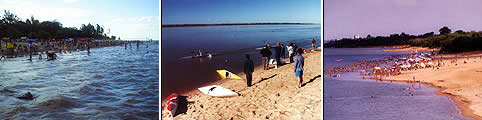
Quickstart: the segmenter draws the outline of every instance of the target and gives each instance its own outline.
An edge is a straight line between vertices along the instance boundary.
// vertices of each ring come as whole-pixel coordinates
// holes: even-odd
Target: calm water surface
[[[78,51],[58,54],[58,60],[48,61],[35,59],[33,62],[26,61],[27,58],[16,58],[5,61],[0,61],[0,118],[3,119],[158,119],[158,77],[158,53],[158,43],[143,43],[139,49],[133,48],[124,49],[124,46],[117,46],[91,49],[90,55],[85,51]],[[15,98],[29,91],[38,98],[32,100],[24,100]],[[147,49],[146,44],[150,46]]]
[[[311,40],[314,38],[321,46],[320,39],[320,25],[242,25],[240,26],[213,26],[191,27],[178,27],[162,28],[162,40],[161,83],[162,99],[172,93],[182,93],[216,81],[221,79],[216,72],[217,69],[225,69],[235,73],[242,72],[243,66],[245,59],[244,54],[250,54],[256,66],[261,64],[261,56],[255,48],[264,46],[267,42],[274,46],[277,41],[287,45],[291,42],[295,43],[300,47],[311,48]],[[179,59],[179,58],[192,55],[200,49],[207,52],[220,54],[212,57],[213,58]]]
[[[424,85],[417,86],[412,92],[415,96],[408,96],[408,83],[394,82],[378,82],[374,80],[363,80],[359,72],[342,73],[340,78],[332,79],[327,79],[328,75],[325,75],[324,84],[324,93],[323,98],[324,110],[324,119],[335,120],[385,120],[389,119],[418,120],[465,120],[470,118],[462,116],[457,108],[455,103],[447,96],[433,94],[439,89],[429,87]],[[324,48],[324,68],[327,69],[340,65],[353,64],[354,61],[379,59],[393,55],[407,54],[404,52],[383,52],[381,48]],[[338,59],[343,59],[343,62],[334,62]]]

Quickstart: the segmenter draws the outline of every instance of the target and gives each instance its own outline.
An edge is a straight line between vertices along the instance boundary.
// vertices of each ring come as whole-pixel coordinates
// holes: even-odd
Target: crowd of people
[[[97,48],[102,47],[115,46],[125,44],[127,49],[127,43],[132,47],[131,43],[137,43],[137,48],[139,47],[140,41],[131,41],[109,40],[104,40],[82,39],[75,40],[71,39],[57,40],[53,39],[49,40],[42,40],[38,41],[29,39],[30,40],[0,40],[0,53],[1,55],[0,60],[5,60],[8,58],[13,58],[18,57],[29,56],[28,60],[32,60],[32,55],[38,55],[39,59],[43,59],[42,54],[46,56],[48,60],[56,59],[56,53],[59,53],[71,51],[78,51],[85,50],[90,54],[90,48]]]
[[[369,78],[378,80],[382,80],[381,78],[385,76],[399,75],[403,71],[418,70],[416,69],[430,68],[434,70],[444,66],[447,64],[443,60],[450,59],[445,57],[434,52],[429,53],[427,52],[419,52],[421,53],[415,52],[417,53],[412,53],[405,55],[394,55],[386,58],[382,60],[375,60],[359,61],[354,64],[344,65],[328,69],[324,69],[324,74],[326,74],[330,79],[336,77],[340,77],[340,73],[359,71],[364,80]],[[450,62],[456,65],[459,65],[456,63],[457,59],[457,55],[453,58],[449,58],[452,60]],[[470,57],[463,55],[466,59],[463,63],[467,63],[467,61]]]
[[[304,64],[304,57],[301,55],[306,51],[302,48],[298,48],[298,47],[295,43],[291,43],[287,46],[285,46],[277,41],[276,46],[272,47],[268,42],[260,51],[260,53],[262,57],[262,60],[263,70],[269,70],[270,68],[270,64],[275,64],[275,66],[279,66],[287,63],[288,62],[283,62],[282,63],[281,58],[286,58],[286,52],[288,53],[289,59],[289,63],[294,63],[294,70],[295,76],[298,80],[298,84],[297,88],[301,88],[302,86],[303,77],[302,77],[304,69],[303,70]],[[244,72],[246,75],[247,82],[247,86],[249,87],[251,86],[252,78],[252,74],[254,71],[254,64],[249,55],[247,53],[246,56],[246,61],[244,65]],[[312,43],[313,50],[316,46],[316,42],[313,38]],[[272,61],[271,56],[273,55],[272,48],[274,51],[274,58],[275,62],[269,62]]]

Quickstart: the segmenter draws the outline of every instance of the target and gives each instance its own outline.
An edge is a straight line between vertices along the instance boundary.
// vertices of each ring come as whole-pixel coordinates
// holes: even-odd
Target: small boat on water
[[[201,58],[208,57],[209,58],[214,56],[215,55],[217,54],[215,53],[210,54],[212,53],[207,53],[209,54],[202,55],[198,55],[188,56],[180,58],[181,59],[189,59],[193,58],[191,59],[197,58]]]
[[[339,60],[335,60],[336,62],[340,62],[344,59],[337,59]]]

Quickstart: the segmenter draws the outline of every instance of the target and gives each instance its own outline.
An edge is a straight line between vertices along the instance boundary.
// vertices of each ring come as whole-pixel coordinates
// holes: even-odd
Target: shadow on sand
[[[319,76],[315,76],[314,78],[310,79],[311,80],[307,82],[302,84],[301,86],[303,87],[307,84],[312,82],[316,79],[321,77],[321,75],[317,75]]]
[[[255,83],[252,84],[253,86],[260,83],[264,81],[272,78],[278,75],[276,74],[273,75],[267,78],[263,78],[259,81]]]
[[[178,103],[176,113],[175,112],[174,117],[180,114],[186,114],[188,107],[187,105],[190,103],[187,101],[187,96],[178,96]]]

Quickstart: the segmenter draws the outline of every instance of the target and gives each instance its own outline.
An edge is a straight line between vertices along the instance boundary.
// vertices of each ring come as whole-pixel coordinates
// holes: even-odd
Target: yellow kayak
[[[228,78],[235,79],[243,79],[238,76],[226,70],[216,70],[216,73],[217,71],[219,75],[224,79]]]

